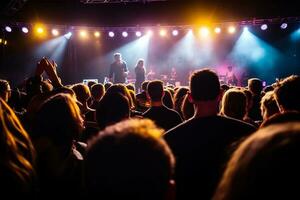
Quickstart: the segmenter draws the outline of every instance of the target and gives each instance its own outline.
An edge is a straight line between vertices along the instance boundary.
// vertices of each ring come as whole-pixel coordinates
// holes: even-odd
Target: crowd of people
[[[56,63],[43,57],[38,63],[33,75],[16,88],[12,88],[7,80],[0,79],[0,183],[2,195],[41,198],[60,195],[75,198],[96,196],[100,199],[129,199],[136,200],[159,199],[163,200],[200,199],[228,200],[247,199],[297,199],[300,161],[298,155],[300,151],[300,76],[292,75],[265,87],[259,78],[248,79],[248,87],[238,87],[225,84],[221,85],[217,74],[209,68],[204,68],[194,71],[190,77],[189,87],[166,85],[160,80],[146,81],[143,76],[136,86],[122,83],[125,76],[115,77],[118,81],[103,84],[94,82],[64,85],[56,70]],[[122,67],[127,73],[126,63],[120,62],[112,65],[109,79]],[[137,67],[143,66],[143,60],[139,60]],[[120,55],[116,54],[116,62],[120,61]]]

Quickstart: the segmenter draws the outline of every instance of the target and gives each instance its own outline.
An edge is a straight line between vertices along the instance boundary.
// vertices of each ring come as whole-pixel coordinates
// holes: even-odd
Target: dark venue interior
[[[300,158],[300,8],[297,1],[244,0],[71,0],[0,0],[0,198],[20,198],[33,199],[56,198],[80,199],[181,200],[191,199],[212,200],[299,199]]]

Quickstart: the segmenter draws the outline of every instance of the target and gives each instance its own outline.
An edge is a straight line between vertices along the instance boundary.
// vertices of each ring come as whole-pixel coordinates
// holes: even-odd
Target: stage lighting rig
[[[164,1],[168,1],[166,0],[80,0],[81,3],[86,4],[96,4],[113,3],[144,3],[153,2]]]

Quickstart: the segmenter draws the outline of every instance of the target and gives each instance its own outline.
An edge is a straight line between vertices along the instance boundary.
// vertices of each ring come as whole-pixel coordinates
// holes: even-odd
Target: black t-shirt
[[[233,143],[239,141],[255,131],[255,128],[251,125],[235,119],[219,116],[210,116],[212,117],[193,118],[183,123],[167,132],[164,137],[172,150],[176,158],[176,175],[177,199],[211,199],[211,198],[221,176],[226,163],[234,148]]]
[[[135,70],[136,78],[136,82],[141,83],[144,81],[145,81],[145,68],[143,67],[136,67]]]
[[[146,118],[148,118],[152,120],[160,127],[166,130],[166,131],[176,126],[180,123],[182,122],[182,120],[179,114],[174,110],[170,109],[165,106],[153,106],[144,113],[143,112],[143,117]]]
[[[257,121],[262,120],[260,105],[261,100],[261,96],[259,95],[254,95],[252,98],[252,106],[249,112],[249,116],[252,120]]]
[[[113,78],[113,83],[125,83],[126,81],[126,75],[124,75],[124,72],[128,72],[127,66],[125,62],[123,61],[122,63],[118,63],[116,62],[112,63],[110,67],[109,78]]]

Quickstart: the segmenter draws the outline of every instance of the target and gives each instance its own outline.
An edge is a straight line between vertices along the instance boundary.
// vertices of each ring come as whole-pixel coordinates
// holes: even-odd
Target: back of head
[[[105,90],[106,91],[114,84],[112,82],[108,82],[104,84]]]
[[[244,95],[243,91],[236,89],[230,89],[224,93],[222,100],[222,104],[221,113],[226,116],[238,119],[243,120],[244,117],[246,113],[246,109],[247,101],[245,94]]]
[[[125,85],[121,84],[115,84],[113,85],[108,89],[106,93],[109,95],[110,94],[117,94],[117,93],[122,95],[126,97],[127,98],[129,102],[130,108],[133,108],[134,106],[134,104],[130,94],[129,91]]]
[[[100,129],[104,129],[107,126],[118,122],[129,117],[130,113],[130,108],[129,101],[126,97],[119,93],[106,93],[100,101],[96,109],[96,120]]]
[[[90,96],[91,98],[91,94],[88,86],[81,83],[77,84],[75,84],[72,88],[73,91],[75,92],[77,100],[83,104],[85,104],[87,101]]]
[[[252,94],[256,95],[260,95],[263,88],[263,85],[261,80],[257,78],[252,78],[248,80],[248,86],[249,90],[253,93]]]
[[[174,168],[174,158],[168,146],[161,136],[163,131],[157,128],[151,120],[141,120],[127,120],[106,128],[105,130],[99,133],[98,137],[93,140],[89,146],[86,162],[87,184],[88,194],[95,195],[102,199],[125,199],[138,200],[142,199],[147,200],[154,199],[161,200],[165,197]]]
[[[163,82],[159,80],[156,80],[149,82],[147,88],[147,92],[152,102],[153,101],[161,101],[163,96],[164,91],[163,86]]]
[[[190,89],[193,100],[198,101],[209,101],[214,100],[219,96],[220,92],[220,83],[217,74],[209,69],[203,69],[193,72],[193,73],[190,78]]]
[[[72,142],[74,139],[78,139],[78,137],[82,130],[82,126],[83,120],[81,117],[79,108],[76,103],[74,99],[69,95],[60,93],[53,96],[48,99],[41,107],[37,115],[36,121],[34,127],[34,137],[38,138],[41,137],[45,137],[51,140],[54,144],[59,145],[71,147]]]
[[[149,81],[145,81],[143,82],[141,87],[144,92],[145,90],[146,92],[147,88]]]
[[[188,96],[187,94],[184,98],[184,99],[181,106],[181,110],[184,120],[187,120],[193,117],[195,112],[194,107],[194,105],[189,101]]]
[[[171,92],[170,93],[169,89],[165,89],[164,91],[163,102],[164,105],[171,109],[174,109],[174,104]]]
[[[128,90],[136,91],[135,90],[135,86],[132,84],[127,84],[126,86]]]
[[[260,127],[264,127],[276,124],[292,122],[300,122],[300,112],[296,111],[287,111],[283,113],[279,113],[274,114],[265,120],[264,120],[260,126]]]
[[[94,81],[88,81],[87,85],[91,91],[92,86],[98,83]]]
[[[266,93],[261,100],[261,109],[263,120],[265,120],[267,119],[274,114],[279,112],[279,109],[276,102],[274,92],[272,91],[270,91]]]
[[[225,92],[230,89],[230,86],[226,84],[222,84],[220,87],[222,88],[223,92]]]
[[[189,90],[188,88],[184,87],[179,87],[175,92],[174,96],[175,102],[175,103],[181,99],[186,95]]]
[[[94,99],[99,100],[102,98],[105,92],[105,88],[104,88],[103,84],[99,83],[100,84],[94,84],[91,88],[91,94]]]
[[[261,129],[242,143],[233,155],[227,166],[225,172],[213,199],[216,200],[234,200],[273,199],[296,199],[300,198],[299,191],[298,182],[300,178],[300,160],[299,156],[300,150],[300,123],[289,123],[287,124],[280,124],[271,126]]]
[[[293,110],[300,111],[300,101],[299,97],[300,91],[300,77],[296,75],[294,75],[286,78],[282,81],[279,84],[275,89],[275,96],[276,100],[279,105],[284,111],[289,110]]]

